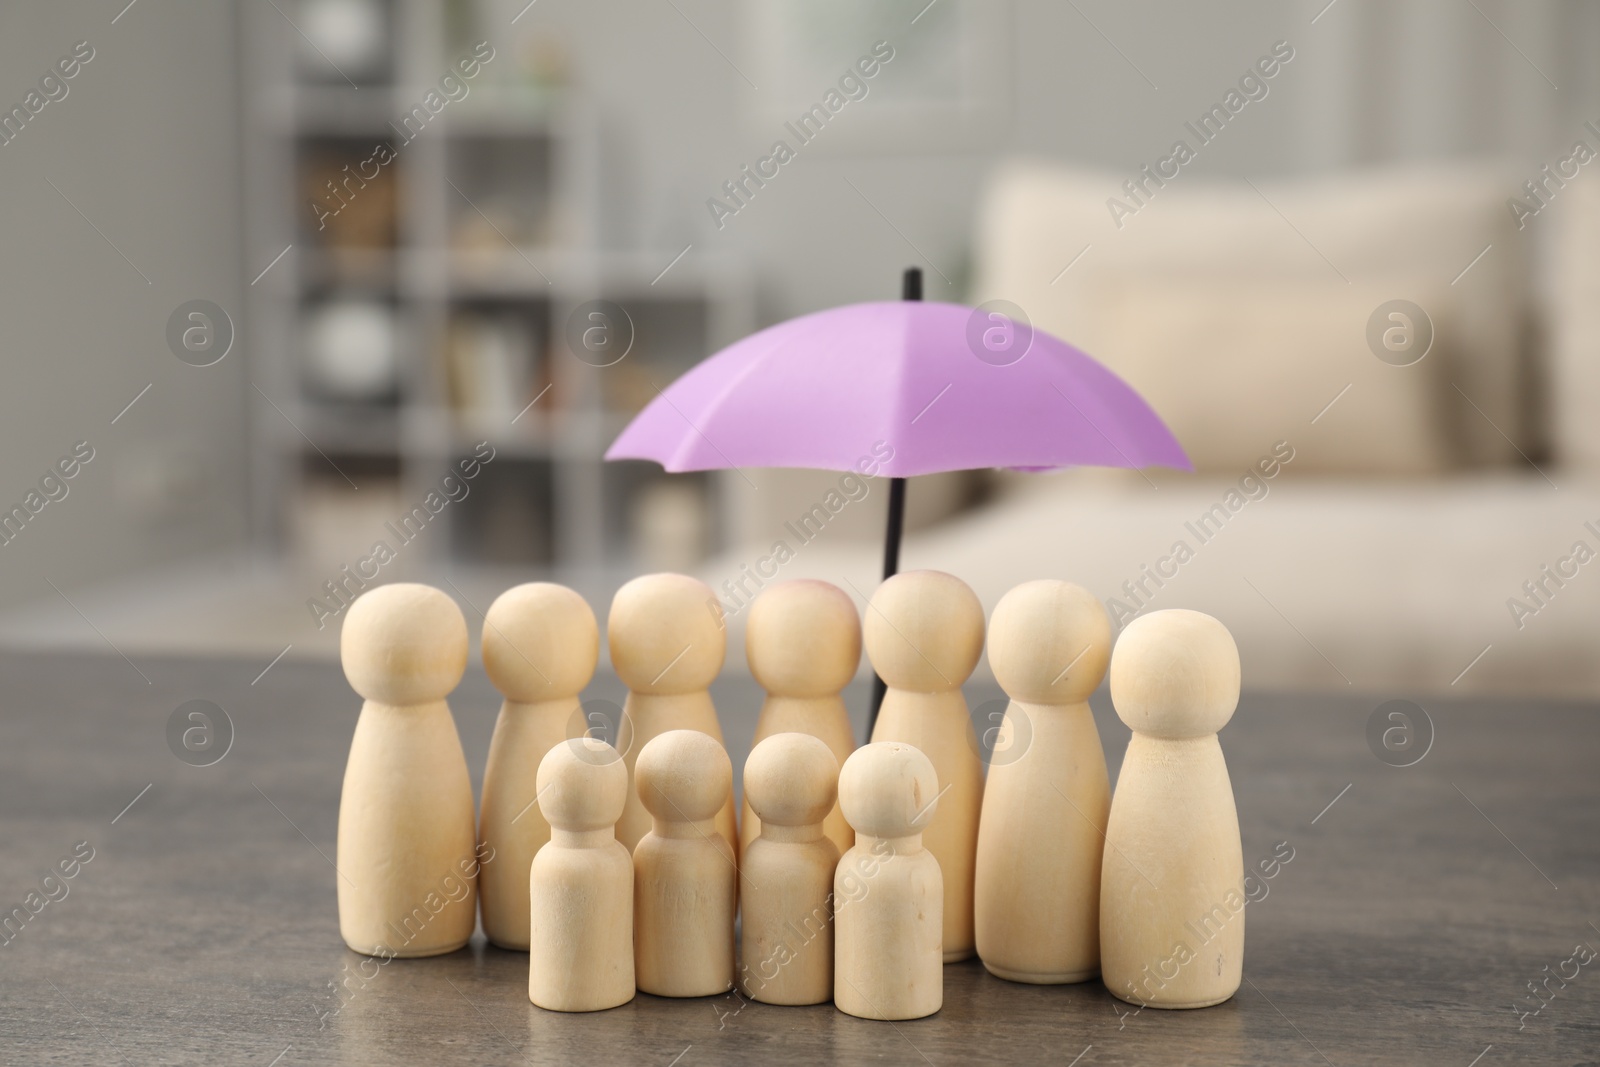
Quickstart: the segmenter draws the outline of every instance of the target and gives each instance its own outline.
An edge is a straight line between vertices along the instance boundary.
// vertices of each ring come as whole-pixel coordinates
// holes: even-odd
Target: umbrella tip
[[[919,301],[923,299],[922,270],[917,267],[910,267],[903,272],[903,281],[902,296],[905,301]]]

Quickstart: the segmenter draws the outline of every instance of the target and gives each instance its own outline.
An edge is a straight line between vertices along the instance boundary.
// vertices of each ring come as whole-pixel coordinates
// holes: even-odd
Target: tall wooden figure
[[[888,688],[872,735],[874,741],[901,741],[925,753],[937,772],[940,797],[937,814],[922,836],[926,846],[939,863],[944,879],[943,940],[945,962],[967,959],[974,953],[973,900],[975,852],[983,787],[982,764],[962,686],[976,666],[984,644],[984,617],[981,602],[961,579],[938,571],[908,571],[889,578],[873,594],[865,617],[864,638],[869,659]]]
[[[1098,599],[1083,587],[1058,580],[1036,580],[1015,587],[997,603],[989,624],[987,653],[996,678],[1011,699],[989,767],[978,837],[974,905],[977,952],[985,967],[998,977],[1019,982],[1050,984],[1085,981],[1099,974],[1099,898],[1103,841],[1110,804],[1109,779],[1102,745],[1087,701],[1105,674],[1111,647],[1110,622]]]
[[[831,999],[834,979],[833,881],[840,853],[824,832],[824,820],[835,805],[839,764],[826,743],[807,733],[778,733],[758,743],[751,752],[744,769],[745,797],[761,818],[760,835],[742,850],[739,875],[742,912],[741,987],[753,999],[771,1004],[802,1005],[824,1003]]]
[[[480,872],[480,899],[484,932],[493,943],[503,948],[526,951],[529,946],[529,870],[534,856],[550,837],[550,827],[537,804],[536,777],[542,758],[560,742],[583,731],[579,696],[594,674],[598,656],[598,627],[592,610],[581,596],[566,587],[548,583],[527,583],[499,595],[486,613],[482,639],[483,661],[490,678],[505,698],[495,726],[485,770],[478,840],[497,857]]]
[[[671,730],[652,739],[639,754],[635,770],[637,791],[654,822],[634,850],[635,885],[635,964],[638,989],[666,997],[698,997],[729,991],[734,985],[734,929],[737,900],[737,867],[732,845],[717,831],[716,818],[731,796],[732,772],[729,758],[718,740],[694,730]]]
[[[529,998],[534,1004],[550,1010],[576,1012],[602,1010],[629,1002],[635,994],[633,943],[633,863],[628,851],[614,838],[614,826],[622,811],[628,777],[619,753],[603,741],[586,737],[560,742],[541,759],[537,775],[537,801],[551,829],[549,841],[534,856],[530,870],[530,949]]]
[[[847,759],[839,775],[839,801],[856,834],[856,845],[840,859],[834,878],[835,924],[835,1004],[841,1011],[864,1019],[912,1020],[933,1014],[942,1008],[944,955],[942,945],[943,879],[939,862],[922,844],[922,831],[935,818],[940,800],[933,764],[913,746],[895,742],[879,742],[864,746]]]
[[[797,732],[812,735],[825,742],[839,764],[855,749],[855,739],[840,692],[852,680],[859,666],[862,646],[861,625],[853,600],[837,586],[819,580],[794,580],[767,587],[751,602],[746,631],[746,654],[752,675],[767,691],[755,732],[755,745],[778,733]],[[854,836],[835,802],[824,821],[824,831],[842,854],[854,844]],[[740,828],[741,851],[760,834],[760,817],[752,808],[747,791]]]
[[[459,684],[467,663],[468,637],[465,619],[455,602],[437,588],[397,582],[367,591],[348,607],[341,633],[341,658],[346,678],[365,702],[357,722],[342,787],[337,838],[336,872],[341,934],[351,949],[371,955],[418,957],[450,952],[465,946],[476,925],[476,891],[479,857],[475,850],[473,796],[465,758],[446,697]]]
[[[1133,731],[1112,800],[1103,865],[1101,897],[1102,974],[1108,991],[1129,1002],[1160,1008],[1198,1008],[1229,1000],[1241,983],[1244,933],[1243,854],[1233,792],[1216,732],[1232,718],[1241,686],[1237,647],[1227,629],[1214,618],[1191,610],[1162,610],[1135,619],[1123,630],[1110,659],[1110,692],[1118,715]]]
[[[612,666],[629,690],[618,738],[631,778],[625,811],[617,827],[617,838],[631,850],[651,827],[651,816],[639,798],[635,769],[639,752],[655,737],[670,730],[685,729],[706,733],[720,744],[724,739],[708,687],[722,668],[726,651],[726,634],[718,602],[710,587],[687,575],[664,573],[637,577],[620,588],[613,599],[607,625]],[[724,808],[716,814],[716,826],[737,855],[738,839],[731,790]]]

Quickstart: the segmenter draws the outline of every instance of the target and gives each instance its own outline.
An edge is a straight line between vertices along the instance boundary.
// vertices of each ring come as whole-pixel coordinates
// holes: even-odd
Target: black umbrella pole
[[[903,528],[906,485],[906,478],[891,478],[884,554],[883,579],[887,580],[898,572],[899,554]],[[874,672],[873,688],[868,720],[866,741],[870,743],[880,707],[886,693],[886,683]]]

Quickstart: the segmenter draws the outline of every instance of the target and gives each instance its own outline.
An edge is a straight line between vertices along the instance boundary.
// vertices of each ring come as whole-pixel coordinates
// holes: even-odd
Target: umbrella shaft
[[[906,478],[891,478],[889,494],[888,513],[882,579],[886,580],[898,573],[900,546],[903,533]]]
[[[883,580],[887,580],[898,572],[900,548],[903,530],[906,478],[891,478],[884,556]],[[886,692],[886,683],[874,673],[872,697],[869,711],[866,740],[870,743],[877,716]]]

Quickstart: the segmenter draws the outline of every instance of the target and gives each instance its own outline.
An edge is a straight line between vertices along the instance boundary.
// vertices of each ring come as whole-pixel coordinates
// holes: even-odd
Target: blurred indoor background
[[[1193,456],[1198,472],[965,473],[913,481],[904,566],[947,569],[971,583],[989,608],[1015,582],[1053,575],[1085,583],[1120,621],[1148,607],[1191,606],[1221,617],[1240,640],[1247,686],[1267,689],[1596,696],[1600,530],[1600,164],[1600,6],[1575,0],[1296,1],[929,0],[88,0],[0,6],[0,312],[6,344],[0,424],[0,641],[15,647],[77,646],[125,655],[333,656],[351,572],[437,583],[462,601],[473,628],[500,589],[540,577],[572,583],[603,612],[617,584],[649,569],[689,570],[722,592],[839,478],[793,470],[683,475],[600,457],[629,417],[699,358],[759,327],[836,304],[897,297],[902,268],[921,266],[930,300],[1004,299],[1117,370],[1152,400]],[[874,482],[781,570],[870,592],[877,578],[886,485]],[[729,669],[741,664],[735,612]]]

